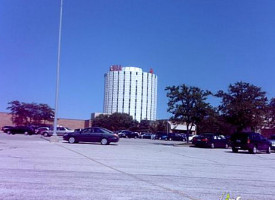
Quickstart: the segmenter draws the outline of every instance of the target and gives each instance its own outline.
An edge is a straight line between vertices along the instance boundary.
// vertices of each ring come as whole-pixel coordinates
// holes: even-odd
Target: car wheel
[[[74,141],[76,141],[74,137],[70,137],[68,140],[69,143],[72,144],[76,142]]]
[[[28,132],[26,131],[23,133],[26,135],[28,135]]]
[[[101,140],[101,144],[104,145],[105,145],[109,144],[107,139],[106,138],[102,138]]]
[[[232,146],[232,151],[235,153],[239,152],[238,151],[238,149],[233,147]]]
[[[271,153],[271,149],[270,145],[267,149],[266,153],[270,154]]]
[[[11,134],[11,130],[10,132],[8,129],[7,134]]]
[[[48,133],[46,132],[42,134],[44,135],[43,136],[47,137],[48,135]]]
[[[250,150],[250,153],[255,154],[259,151],[258,150],[256,146],[252,146],[254,147]]]
[[[228,149],[229,147],[229,145],[227,144],[225,144],[225,148]]]
[[[210,147],[212,148],[216,148],[215,147],[214,143],[211,143]]]

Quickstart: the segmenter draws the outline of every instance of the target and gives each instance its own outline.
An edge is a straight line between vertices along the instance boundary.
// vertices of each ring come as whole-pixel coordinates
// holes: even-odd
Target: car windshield
[[[219,135],[221,139],[226,139],[224,135]]]

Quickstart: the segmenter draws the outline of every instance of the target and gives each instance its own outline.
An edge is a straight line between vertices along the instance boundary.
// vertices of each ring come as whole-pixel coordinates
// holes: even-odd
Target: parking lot
[[[226,195],[230,195],[230,199],[255,200],[270,200],[275,199],[275,153],[268,154],[262,153],[253,155],[246,152],[232,153],[231,149],[211,149],[190,147],[179,142],[141,139],[121,139],[118,144],[102,145],[94,143],[69,144],[61,139],[58,143],[50,143],[47,138],[36,135],[31,136],[23,135],[8,135],[0,132],[0,199],[24,199],[28,200],[47,199],[63,200],[90,199],[140,200],[144,199],[177,200],[215,200],[226,199]]]

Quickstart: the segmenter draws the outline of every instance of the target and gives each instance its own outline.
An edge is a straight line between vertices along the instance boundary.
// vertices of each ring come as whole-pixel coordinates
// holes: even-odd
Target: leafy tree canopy
[[[135,127],[137,123],[129,114],[123,113],[114,113],[110,115],[100,115],[93,120],[93,126],[97,126],[102,127],[109,129],[113,131],[129,129]]]
[[[221,90],[215,95],[223,100],[219,108],[221,114],[225,117],[226,121],[235,126],[237,131],[241,131],[247,129],[255,130],[263,122],[267,106],[267,102],[266,93],[260,88],[248,83],[242,82],[238,82],[234,84],[235,85],[230,84],[227,92]]]
[[[140,132],[149,132],[153,133],[160,132],[166,132],[167,126],[167,120],[159,120],[155,121],[149,120],[143,120],[139,123],[137,131]]]
[[[168,100],[169,98],[168,105],[168,110],[172,115],[173,116],[169,119],[176,123],[186,123],[187,127],[187,131],[190,132],[192,128],[195,124],[199,124],[207,114],[207,110],[208,110],[210,106],[209,103],[206,103],[207,98],[211,93],[210,91],[206,91],[199,89],[201,88],[190,86],[190,87],[184,84],[183,85],[177,86],[168,87],[164,90],[168,91],[167,94]]]
[[[9,109],[11,114],[12,114],[12,120],[14,124],[19,125],[43,124],[45,124],[46,122],[53,121],[54,114],[54,110],[47,105],[48,104],[27,103],[22,102],[15,100],[17,101],[12,101],[8,103],[10,107],[6,108]]]
[[[197,124],[197,132],[200,133],[210,132],[215,133],[220,133],[224,135],[229,135],[233,133],[234,131],[234,127],[226,121],[222,115],[221,116],[217,108],[213,107],[209,107],[208,111],[207,109],[207,114],[199,124]]]
[[[275,98],[272,98],[269,103],[268,106],[268,110],[267,114],[266,119],[267,124],[266,125],[271,128],[275,128]]]

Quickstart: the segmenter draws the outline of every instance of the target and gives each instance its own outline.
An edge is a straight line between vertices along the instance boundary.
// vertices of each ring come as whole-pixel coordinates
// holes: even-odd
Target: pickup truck
[[[65,134],[69,133],[74,132],[74,130],[64,127],[59,126],[59,128],[58,126],[56,132],[58,136],[63,136]],[[43,131],[41,134],[42,135],[46,137],[52,136],[53,134],[53,128],[51,128],[51,129]]]

